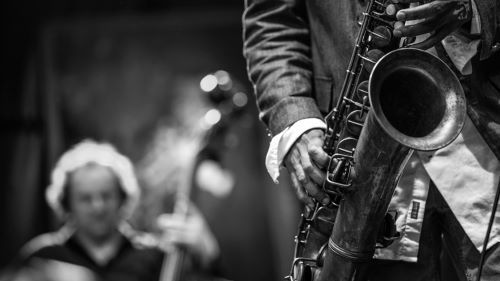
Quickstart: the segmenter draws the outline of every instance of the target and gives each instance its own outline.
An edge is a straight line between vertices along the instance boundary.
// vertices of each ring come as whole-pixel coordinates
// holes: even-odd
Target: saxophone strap
[[[338,255],[353,262],[367,262],[371,260],[373,258],[374,254],[374,249],[373,251],[365,252],[352,251],[348,249],[346,249],[342,247],[337,244],[330,238],[328,243],[329,249]]]
[[[479,281],[481,280],[482,271],[484,264],[486,256],[487,247],[489,242],[490,237],[492,228],[496,215],[496,213],[500,198],[500,180],[499,182],[496,191],[495,198],[493,204],[492,211],[490,216],[490,220],[488,225],[487,232],[486,232],[483,244],[483,249],[481,254],[480,261],[478,267],[478,272],[476,280]]]

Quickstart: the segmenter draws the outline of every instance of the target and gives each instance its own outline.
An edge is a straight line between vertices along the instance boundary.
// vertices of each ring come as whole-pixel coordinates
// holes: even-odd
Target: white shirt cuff
[[[280,170],[284,158],[292,146],[301,135],[312,129],[326,129],[326,125],[323,120],[316,118],[307,118],[298,121],[286,128],[281,132],[272,138],[270,144],[265,161],[266,168],[269,174],[275,183],[278,183],[278,178],[280,174],[279,170]]]

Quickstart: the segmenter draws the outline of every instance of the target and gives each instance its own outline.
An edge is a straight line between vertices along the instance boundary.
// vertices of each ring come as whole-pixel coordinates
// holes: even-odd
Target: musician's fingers
[[[293,149],[287,163],[287,167],[291,167],[296,176],[298,181],[301,183],[305,180],[307,176],[302,166],[301,159],[300,146],[296,146],[296,149]]]
[[[296,165],[295,169],[298,171],[302,170],[304,173],[297,173],[297,178],[299,182],[305,189],[308,194],[313,197],[319,202],[323,204],[329,204],[329,197],[319,188],[322,186],[325,176],[323,172],[313,163],[311,161],[307,148],[303,146],[299,146],[298,149],[300,153],[300,165]]]
[[[445,26],[438,30],[428,38],[425,40],[421,42],[413,44],[408,45],[408,47],[417,48],[419,49],[426,50],[432,47],[436,44],[442,40],[459,26],[453,25],[445,25]]]
[[[160,239],[166,239],[164,240],[170,241],[170,238],[174,235],[186,235],[192,232],[193,230],[187,227],[180,227],[178,228],[166,228],[162,229],[161,236],[162,238]]]
[[[163,233],[158,241],[158,244],[159,248],[166,252],[169,252],[174,250],[175,248],[175,243],[172,241],[171,236],[165,233]]]
[[[300,138],[285,157],[285,164],[290,173],[293,185],[300,200],[312,208],[314,208],[314,202],[310,196],[314,197],[318,202],[328,202],[329,198],[319,187],[323,182],[324,176],[319,168],[312,162],[308,152],[308,147],[321,147],[323,140],[323,131],[318,129],[309,131],[304,134]]]
[[[198,235],[201,230],[200,228],[194,227],[187,220],[183,227],[170,227],[164,228],[161,236],[160,243],[163,249],[167,249],[173,245],[190,245],[195,243]]]
[[[404,26],[405,24],[404,22],[400,21],[396,21],[394,24],[394,30],[396,30]]]
[[[186,229],[180,230],[182,229],[169,229],[162,234],[162,239],[164,239],[170,242],[171,242],[173,237],[180,236],[190,235],[190,231]]]
[[[161,229],[165,231],[165,230],[176,229],[182,229],[186,228],[186,222],[187,222],[185,217],[175,214],[161,214],[157,219],[157,226]]]
[[[411,25],[408,25],[402,26],[398,28],[393,31],[394,36],[399,37],[412,37],[423,34],[429,33],[433,31],[438,29],[444,23],[439,19],[437,18],[433,18],[428,20]]]
[[[313,197],[319,202],[323,205],[327,205],[331,202],[327,194],[323,191],[322,190],[320,186],[311,181],[308,180],[302,183],[302,184],[309,195]]]
[[[193,236],[188,233],[173,233],[169,235],[160,243],[160,247],[165,250],[169,250],[173,248],[175,246],[183,246],[188,248],[193,247],[193,246],[196,242],[193,237]]]
[[[303,167],[308,179],[308,181],[312,182],[313,184],[321,186],[323,183],[325,177],[325,173],[320,170],[320,169],[310,162],[307,164],[303,166],[305,167]]]
[[[173,231],[169,233],[169,239],[174,242],[182,241],[185,242],[189,242],[193,240],[194,240],[195,236],[194,235],[191,231]]]
[[[314,202],[311,197],[309,197],[300,183],[295,174],[296,173],[291,173],[290,176],[292,184],[296,192],[298,199],[309,207],[309,208],[314,209],[315,205]]]
[[[300,156],[301,168],[302,168],[305,174],[305,178],[303,179],[302,180],[299,176],[299,181],[303,181],[308,178],[317,184],[322,185],[324,179],[320,169],[312,162],[312,160],[309,155],[308,150],[306,147],[301,146],[300,148],[299,146]]]
[[[386,10],[386,14],[392,16],[396,14],[399,9],[397,8],[400,8],[396,5],[398,4],[389,4],[388,6],[387,4]]]
[[[448,12],[456,6],[456,2],[452,1],[434,1],[429,3],[401,10],[397,12],[396,17],[399,21],[404,21],[422,19],[433,17]]]
[[[311,147],[308,149],[308,153],[312,159],[312,161],[316,164],[322,169],[326,169],[328,166],[330,159],[330,158],[326,152],[322,149],[322,148],[314,146],[316,147]]]

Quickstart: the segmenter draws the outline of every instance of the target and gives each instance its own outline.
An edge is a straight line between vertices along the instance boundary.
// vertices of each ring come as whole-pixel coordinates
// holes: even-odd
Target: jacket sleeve
[[[313,117],[322,118],[315,101],[312,96],[312,69],[310,53],[310,35],[306,15],[305,4],[300,0],[245,0],[245,10],[243,16],[243,25],[244,53],[247,63],[249,78],[253,84],[258,106],[260,119],[266,124],[272,135],[276,135],[288,126],[301,119]]]
[[[494,52],[498,51],[500,48],[500,0],[474,0],[478,10],[481,22],[481,50],[480,56],[481,60],[487,59]]]

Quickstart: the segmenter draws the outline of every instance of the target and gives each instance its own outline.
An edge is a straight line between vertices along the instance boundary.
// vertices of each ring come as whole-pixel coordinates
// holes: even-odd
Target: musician
[[[479,260],[500,174],[500,27],[500,0],[436,0],[419,6],[416,0],[391,0],[397,5],[390,5],[386,12],[395,14],[399,22],[395,25],[394,36],[416,38],[414,47],[428,50],[444,59],[462,78],[468,101],[468,116],[464,130],[453,144],[432,154],[414,153],[407,166],[391,203],[399,215],[396,220],[400,237],[390,248],[375,252],[378,260],[372,266],[369,280],[440,280],[439,254],[442,247],[446,249],[460,280],[472,280],[477,275]],[[243,18],[244,36],[244,50],[250,79],[254,86],[261,120],[265,123],[272,137],[266,160],[266,167],[273,180],[277,181],[282,166],[286,167],[298,198],[309,208],[314,208],[315,201],[328,206],[330,199],[321,188],[325,175],[325,167],[329,162],[328,156],[322,149],[325,125],[322,119],[336,104],[359,27],[357,22],[361,20],[368,1],[344,0],[321,1],[317,0],[246,0]],[[483,280],[500,280],[500,259],[499,240],[500,215],[497,211],[484,263]],[[411,3],[409,8],[403,9],[398,5]]]
[[[218,244],[199,211],[193,209],[187,219],[169,215],[162,215],[158,223],[163,232],[161,236],[135,231],[126,221],[138,203],[140,192],[131,161],[109,144],[87,140],[78,144],[62,155],[52,173],[52,181],[47,190],[46,197],[48,204],[66,222],[59,231],[42,235],[29,242],[21,251],[20,263],[22,268],[16,280],[80,280],[84,281],[103,280],[159,280],[165,252],[175,246],[184,246],[194,258],[198,270],[209,272],[218,255]]]

